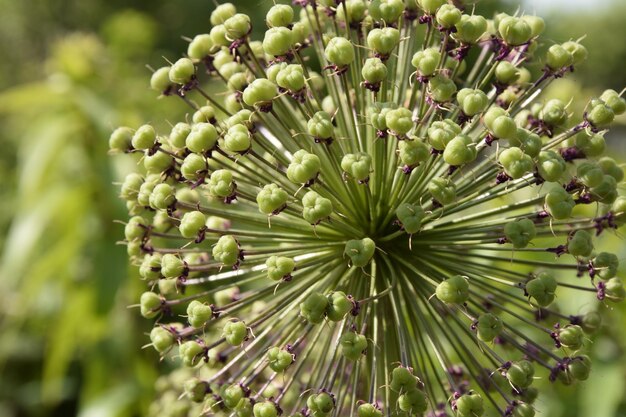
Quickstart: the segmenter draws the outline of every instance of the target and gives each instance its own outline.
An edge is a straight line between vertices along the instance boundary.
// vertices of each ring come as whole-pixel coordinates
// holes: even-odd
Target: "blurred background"
[[[135,303],[143,285],[127,265],[125,247],[115,244],[123,235],[122,227],[113,221],[126,219],[125,208],[117,196],[116,184],[131,168],[121,159],[107,156],[108,135],[118,125],[138,126],[145,121],[163,127],[185,116],[175,100],[160,100],[148,87],[150,72],[145,66],[161,67],[165,58],[176,60],[187,47],[182,37],[208,32],[212,3],[207,0],[133,0],[0,0],[0,239],[0,416],[66,416],[99,417],[144,415],[153,395],[153,385],[162,367],[153,349],[142,350],[150,324],[127,306]],[[494,11],[537,13],[547,20],[546,44],[585,37],[583,43],[590,51],[589,60],[576,73],[556,85],[552,93],[567,98],[574,95],[574,107],[583,108],[587,98],[609,87],[619,91],[626,86],[626,3],[622,0],[587,1],[561,0],[479,0],[478,10],[487,16]],[[572,390],[546,384],[540,407],[550,417],[603,417],[626,416],[626,326],[626,311],[622,305],[607,313],[606,326],[592,348],[595,369],[590,380]],[[259,23],[272,1],[242,0],[232,2]],[[626,161],[626,137],[623,118],[606,142]],[[607,243],[623,262],[626,258],[623,239],[613,236]],[[257,24],[256,37],[264,28]]]

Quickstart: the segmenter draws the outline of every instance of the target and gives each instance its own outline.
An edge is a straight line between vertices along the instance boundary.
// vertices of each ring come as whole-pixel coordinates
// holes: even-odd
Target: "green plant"
[[[535,375],[566,383],[587,379],[592,362],[583,354],[587,333],[599,325],[586,314],[565,314],[553,304],[559,293],[595,294],[599,303],[621,301],[626,295],[621,280],[614,275],[618,257],[594,250],[595,237],[624,224],[626,199],[617,193],[624,174],[613,159],[601,156],[605,129],[626,107],[620,94],[610,89],[591,101],[581,118],[571,116],[564,101],[536,99],[541,90],[585,61],[586,49],[576,41],[551,46],[543,57],[534,55],[544,24],[539,17],[498,14],[491,21],[441,0],[300,1],[300,19],[292,24],[295,13],[288,5],[273,6],[266,20],[269,27],[262,43],[248,37],[254,23],[230,4],[219,5],[211,16],[212,30],[191,40],[189,57],[155,71],[150,84],[163,95],[182,100],[194,113],[192,127],[179,125],[155,138],[144,125],[128,140],[119,140],[119,130],[111,138],[111,151],[136,155],[146,170],[140,185],[134,173],[126,183],[135,185],[133,192],[121,192],[132,217],[126,232],[129,255],[150,287],[141,297],[141,314],[148,318],[159,317],[152,343],[161,355],[178,357],[196,373],[181,400],[173,400],[184,388],[164,385],[152,413],[258,416],[295,415],[391,415],[395,413],[476,416],[486,413],[522,417],[534,415]],[[204,90],[205,75],[224,82],[228,94],[223,102]],[[543,64],[542,74],[534,80],[525,65],[535,60]],[[191,136],[200,129],[212,132],[205,137]],[[314,58],[320,62],[322,76],[315,72]],[[573,281],[588,274],[585,283]]]

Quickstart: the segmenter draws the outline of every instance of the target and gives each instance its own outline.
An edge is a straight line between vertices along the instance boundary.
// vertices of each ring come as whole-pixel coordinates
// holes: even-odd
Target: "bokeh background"
[[[147,87],[150,73],[146,66],[160,67],[165,57],[175,61],[186,48],[184,37],[209,31],[210,0],[0,0],[0,208],[0,416],[44,416],[119,417],[144,415],[153,395],[153,384],[164,366],[152,349],[142,349],[150,324],[127,306],[135,303],[143,286],[128,266],[124,247],[116,244],[123,232],[116,220],[125,220],[125,210],[117,195],[116,181],[132,168],[106,154],[109,133],[118,125],[137,126],[146,121],[162,127],[185,116],[175,100],[161,100]],[[518,9],[543,16],[547,22],[544,44],[582,38],[590,52],[589,61],[567,79],[556,84],[549,93],[567,99],[574,96],[573,108],[584,108],[585,99],[609,87],[619,91],[626,86],[626,4],[625,0],[582,1],[567,0],[481,0],[476,8],[487,16],[497,9],[512,13]],[[571,390],[544,383],[540,407],[546,417],[626,417],[626,308],[619,306],[606,312],[606,325],[592,347],[595,368],[591,379]],[[607,140],[613,154],[626,161],[626,121],[622,118]],[[234,0],[238,8],[259,22],[272,1]],[[607,243],[626,265],[626,248],[619,233]],[[264,27],[256,25],[256,37]]]

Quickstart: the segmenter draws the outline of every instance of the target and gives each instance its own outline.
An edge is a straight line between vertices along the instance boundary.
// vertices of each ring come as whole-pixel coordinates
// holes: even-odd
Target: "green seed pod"
[[[607,299],[614,302],[619,302],[623,301],[626,297],[626,291],[622,282],[619,278],[615,277],[608,280],[605,285],[605,294]]]
[[[209,123],[197,123],[192,126],[191,131],[185,140],[185,146],[192,152],[199,153],[203,153],[215,148],[215,144],[217,143],[217,131],[213,125]]]
[[[191,59],[196,60],[201,60],[205,58],[211,54],[215,49],[213,42],[209,34],[199,34],[194,37],[192,41],[188,44],[187,54]]]
[[[360,240],[350,240],[345,243],[344,255],[347,255],[350,259],[353,266],[364,268],[369,263],[374,254],[376,247],[375,242],[369,238],[365,238]]]
[[[414,124],[412,117],[412,113],[409,109],[402,107],[397,108],[389,110],[385,115],[385,122],[387,126],[392,132],[396,136],[402,136],[406,134],[413,128]]]
[[[545,205],[546,209],[553,219],[560,220],[568,219],[571,215],[572,211],[576,204],[572,196],[561,187],[557,187],[545,195]]]
[[[366,39],[368,47],[378,54],[385,57],[391,54],[399,43],[400,39],[400,33],[397,29],[390,27],[383,28],[376,28],[368,32],[367,39]]]
[[[448,3],[447,2],[446,0],[417,0],[417,2],[419,6],[426,14],[431,15],[435,15],[439,8]]]
[[[157,141],[156,130],[150,125],[146,124],[138,128],[133,135],[131,141],[133,148],[141,150],[145,150],[154,147]]]
[[[152,75],[150,81],[150,87],[155,90],[161,93],[169,89],[172,84],[170,80],[169,75],[171,67],[169,66],[165,66],[156,70]]]
[[[226,341],[226,342],[232,346],[239,346],[248,339],[248,334],[249,330],[243,321],[234,320],[229,321],[225,324],[222,332],[222,336]]]
[[[162,276],[160,275],[161,263],[161,254],[157,253],[153,253],[145,256],[139,268],[139,273],[142,278],[147,280],[151,280],[158,279]],[[151,296],[145,296],[148,297],[153,297]]]
[[[550,272],[545,271],[540,273],[534,278],[527,283],[525,289],[528,295],[534,299],[537,305],[542,307],[546,307],[554,301],[557,284],[556,280]]]
[[[334,398],[327,392],[323,391],[319,393],[311,395],[307,400],[307,406],[314,416],[325,416],[331,413],[335,406]]]
[[[462,130],[461,127],[450,119],[445,119],[442,121],[436,121],[431,124],[427,131],[429,142],[434,149],[439,151],[443,151],[448,143],[455,137],[460,134]]]
[[[140,310],[143,317],[148,319],[156,317],[159,314],[164,301],[159,295],[153,292],[147,291],[142,294],[140,298]]]
[[[205,398],[207,393],[210,392],[209,384],[205,381],[203,381],[197,378],[193,378],[184,382],[183,388],[185,395],[192,401],[198,403],[203,402]]]
[[[213,258],[224,266],[231,267],[237,264],[240,259],[240,251],[238,241],[231,235],[223,235],[218,240],[212,250],[212,254]]]
[[[513,119],[509,116],[507,111],[499,107],[492,107],[483,115],[483,121],[485,125],[489,130],[491,134],[497,138],[506,139],[516,136],[518,132],[518,128]]]
[[[330,216],[332,212],[332,204],[330,200],[323,197],[314,191],[309,191],[302,197],[303,213],[303,218],[311,224],[315,225]]]
[[[392,109],[388,107],[381,107],[380,103],[378,106],[372,106],[369,110],[369,114],[370,122],[375,129],[379,131],[383,132],[387,130],[386,119],[386,114]]]
[[[559,329],[558,333],[558,337],[561,344],[566,347],[570,349],[575,351],[580,349],[583,345],[584,341],[584,335],[581,327],[577,325],[568,325],[564,327]]]
[[[498,161],[503,167],[506,174],[513,179],[517,179],[521,178],[533,170],[534,165],[531,157],[527,155],[519,148],[515,147],[511,147],[506,149],[500,153]]]
[[[173,162],[173,157],[165,152],[157,152],[152,155],[145,154],[143,161],[144,167],[149,174],[161,174],[172,166]],[[164,146],[162,146],[162,149],[170,151]]]
[[[382,22],[387,25],[395,23],[401,16],[405,8],[405,6],[402,0],[371,0],[369,7],[369,15],[376,21]]]
[[[233,175],[231,171],[226,169],[221,169],[213,172],[209,179],[208,187],[209,193],[213,196],[218,198],[225,199],[231,197],[235,193],[236,185],[233,179]]]
[[[278,373],[283,372],[294,362],[294,355],[287,350],[276,347],[273,347],[268,350],[268,355],[269,367],[274,371]]]
[[[244,390],[240,384],[235,383],[231,385],[223,387],[221,391],[220,396],[222,400],[225,407],[230,410],[235,410],[239,408],[243,405],[243,400],[245,396]]]
[[[392,370],[391,380],[390,387],[393,391],[398,392],[406,392],[411,390],[416,389],[419,379],[413,375],[411,368],[407,368],[402,366],[398,366]]]
[[[408,412],[414,415],[420,415],[424,413],[428,408],[428,404],[426,394],[422,391],[416,388],[414,388],[405,392],[398,397],[398,408],[403,411]]]
[[[132,139],[134,136],[133,130],[128,127],[117,127],[111,134],[109,138],[109,148],[111,152],[126,152],[131,150],[133,146],[132,143]]]
[[[250,79],[249,73],[245,72],[236,73],[231,75],[228,79],[227,86],[231,92],[232,91],[239,92],[244,90],[248,86],[249,82],[249,77]]]
[[[280,256],[271,255],[267,260],[265,264],[267,268],[267,274],[268,278],[274,281],[284,280],[290,278],[291,274],[295,268],[295,261],[291,258]]]
[[[531,26],[530,26],[525,19],[508,16],[500,20],[498,27],[498,31],[503,40],[509,45],[518,46],[526,43],[531,39],[533,35]]]
[[[149,227],[149,223],[143,217],[139,216],[133,216],[128,221],[125,226],[125,239],[130,242],[136,239],[142,239],[145,235]]]
[[[179,58],[171,67],[169,73],[169,78],[172,83],[177,84],[187,84],[195,75],[195,68],[194,64],[192,60],[188,58]]]
[[[342,158],[341,167],[346,173],[358,181],[363,182],[367,180],[371,171],[371,163],[372,161],[371,156],[365,153],[360,152],[355,154],[347,154]]]
[[[367,403],[363,403],[358,406],[357,411],[357,416],[360,417],[383,417],[383,413],[382,412],[377,406],[378,405]]]
[[[366,3],[362,0],[347,0],[343,3],[347,12],[347,18],[343,7],[337,8],[337,17],[342,20],[347,22],[349,24],[356,24],[360,22],[364,19],[367,8]]]
[[[198,364],[203,358],[205,351],[204,346],[197,342],[192,340],[182,343],[179,347],[179,355],[182,360],[183,364],[188,367],[192,367]]]
[[[403,203],[396,210],[396,215],[401,224],[403,228],[407,233],[412,234],[416,233],[420,230],[422,221],[425,216],[425,213],[422,207],[417,204]]]
[[[594,334],[601,327],[602,323],[602,317],[597,311],[591,311],[582,316],[582,321],[581,326],[586,334]]]
[[[430,154],[428,146],[421,140],[415,138],[412,140],[404,140],[398,142],[398,154],[402,163],[406,166],[411,167],[416,167],[419,163],[424,162],[428,159]]]
[[[326,313],[329,320],[336,322],[341,321],[347,313],[351,311],[354,307],[353,303],[344,292],[340,291],[335,291],[328,296],[329,304]]]
[[[462,12],[454,5],[445,3],[439,7],[436,13],[436,20],[439,25],[446,29],[450,29],[460,22],[462,16]]]
[[[303,149],[302,149],[293,154],[292,160],[289,166],[288,166],[286,174],[289,180],[297,184],[305,184],[314,180],[319,174],[321,163],[318,156],[310,153]]]
[[[237,13],[224,21],[223,23],[228,39],[233,40],[242,39],[250,32],[252,27],[249,16],[241,13]]]
[[[192,128],[188,123],[179,122],[173,127],[168,138],[170,145],[177,149],[183,149],[186,145],[186,139],[191,132]]]
[[[431,180],[428,185],[428,190],[436,201],[442,205],[446,205],[452,203],[456,198],[456,186],[453,181],[448,178],[437,177]]]
[[[253,126],[252,118],[253,114],[250,110],[246,109],[242,109],[237,112],[226,120],[226,127],[229,128],[239,124],[245,125],[248,130]]]
[[[556,99],[552,99],[547,102],[543,107],[539,114],[539,118],[547,124],[551,126],[561,126],[567,122],[568,118],[567,109],[566,111],[565,104],[560,100]]]
[[[159,175],[152,175],[146,179],[140,186],[137,195],[137,201],[141,206],[148,207],[149,205],[149,199],[155,186],[159,183],[160,179]]]
[[[497,81],[502,84],[509,85],[516,83],[519,77],[519,69],[512,64],[508,61],[500,61],[497,65],[495,71],[495,76]]]
[[[593,243],[591,234],[585,230],[577,230],[568,242],[567,245],[568,252],[572,255],[576,257],[587,257],[592,254],[593,248]]]
[[[202,212],[198,211],[192,211],[190,212],[186,212],[181,219],[179,227],[180,232],[183,237],[188,239],[197,238],[199,233],[201,229],[205,227],[206,220],[206,216]]]
[[[436,75],[430,79],[428,83],[428,90],[431,97],[435,102],[442,103],[450,101],[453,96],[456,92],[456,86],[454,82],[450,79],[442,75]]]
[[[590,358],[586,355],[579,355],[571,360],[568,365],[567,371],[575,380],[582,381],[587,380],[591,371],[592,364]]]
[[[517,402],[513,411],[512,417],[534,417],[535,415],[535,411],[532,406],[526,403],[518,402]]]
[[[365,336],[354,332],[347,332],[342,335],[340,339],[341,353],[349,360],[354,361],[358,360],[367,348],[368,343]]]
[[[468,44],[475,44],[480,39],[487,29],[487,22],[485,18],[479,15],[469,15],[463,14],[459,22],[455,25],[456,29],[456,33],[453,34],[454,38],[463,43]]]
[[[470,392],[470,393],[463,395],[456,400],[457,413],[457,417],[481,417],[484,413],[484,406],[482,397],[479,394]]]
[[[439,62],[441,58],[441,54],[437,48],[426,48],[428,49],[421,50],[415,53],[412,58],[411,63],[416,69],[419,75],[424,76],[432,76],[437,69]]]
[[[504,228],[504,232],[507,240],[513,244],[514,248],[525,248],[536,235],[536,229],[534,223],[530,219],[524,218],[507,223]]]
[[[160,326],[157,326],[152,329],[150,333],[150,338],[152,345],[157,352],[161,353],[165,353],[169,351],[175,342],[175,338],[172,332]]]
[[[457,136],[448,143],[443,153],[443,158],[445,162],[452,166],[460,166],[474,161],[477,155],[477,150],[470,136],[461,134]]]
[[[222,147],[226,152],[235,154],[237,153],[241,154],[245,153],[250,149],[252,145],[250,133],[247,127],[242,124],[236,124],[228,129],[227,133],[224,136]]]
[[[317,324],[321,322],[324,318],[329,302],[327,297],[318,292],[314,292],[309,295],[300,305],[300,315],[306,319],[309,322],[313,324]]]
[[[604,137],[600,134],[594,134],[590,136],[583,132],[575,137],[575,145],[588,157],[596,157],[601,155],[605,152],[606,145]]]
[[[259,207],[259,211],[267,215],[271,215],[280,211],[285,207],[289,196],[288,196],[287,192],[274,183],[270,183],[262,188],[257,195],[256,201]]]
[[[244,66],[237,62],[227,62],[221,66],[219,71],[223,77],[227,80],[238,74],[245,72],[246,70]]]
[[[619,266],[619,259],[615,254],[606,252],[600,252],[593,260],[592,264],[597,277],[603,280],[607,280],[616,276]]]
[[[149,201],[150,207],[156,210],[164,210],[168,208],[173,206],[176,201],[175,197],[174,190],[169,184],[166,183],[156,184],[150,196]]]
[[[186,156],[181,165],[180,170],[183,177],[189,181],[195,181],[201,178],[207,171],[208,166],[206,158],[197,154],[191,153]]]
[[[258,402],[254,404],[253,409],[253,413],[254,417],[278,417],[278,411],[276,406],[274,402],[267,400],[269,401]]]
[[[553,70],[560,70],[569,66],[573,65],[574,61],[573,55],[566,49],[560,45],[552,45],[548,50],[546,56],[546,63],[549,68]]]
[[[344,67],[350,64],[354,61],[355,57],[354,47],[348,39],[341,37],[335,37],[329,41],[324,52],[326,58],[330,63],[340,67]]]
[[[507,138],[509,142],[512,146],[516,146],[521,148],[524,152],[526,154],[533,158],[537,157],[542,149],[543,143],[541,139],[538,135],[528,131],[525,129],[518,128],[516,134],[512,137]]]
[[[586,48],[577,42],[573,41],[568,41],[560,45],[572,55],[573,60],[572,64],[576,67],[586,60],[588,56],[588,52]]]
[[[240,97],[238,93],[233,93],[227,95],[224,100],[224,106],[228,113],[235,113],[243,109],[243,104]]]
[[[278,94],[277,87],[274,83],[267,79],[263,78],[258,78],[248,85],[243,92],[242,96],[244,103],[249,106],[262,107],[271,103],[272,101]]]
[[[307,123],[307,131],[315,138],[322,140],[332,138],[334,134],[334,129],[331,117],[326,111],[320,111],[315,113],[311,119]]]
[[[210,19],[210,23],[214,26],[222,24],[229,18],[233,16],[237,13],[236,9],[234,5],[230,3],[225,3],[217,6],[211,14]]]
[[[489,100],[483,90],[464,88],[459,91],[456,97],[460,107],[464,114],[471,116],[484,112],[489,104]]]
[[[512,385],[518,388],[524,389],[530,387],[533,381],[534,373],[534,367],[532,363],[526,360],[522,360],[517,362],[514,362],[506,372],[506,377]]]
[[[520,18],[529,25],[531,29],[531,38],[535,38],[543,32],[545,28],[545,24],[544,20],[540,17],[531,15],[525,15]]]
[[[274,27],[267,30],[265,33],[264,39],[262,43],[263,49],[268,55],[275,56],[283,56],[289,54],[294,42],[294,37],[292,31],[285,27]]]
[[[302,66],[297,64],[290,64],[285,67],[278,72],[276,76],[276,82],[280,87],[292,92],[296,92],[302,90],[305,86],[305,80]]]
[[[577,176],[578,180],[588,187],[595,187],[599,186],[602,182],[604,178],[604,173],[597,163],[585,161],[579,164],[577,168]]]
[[[537,163],[537,167],[539,174],[545,181],[552,182],[558,182],[566,171],[567,167],[566,163],[559,153],[551,150],[540,152]]]
[[[460,275],[456,275],[439,283],[436,288],[436,296],[441,301],[448,304],[463,304],[469,299],[469,283],[466,277]]]
[[[185,269],[184,263],[179,257],[174,254],[169,253],[162,256],[161,261],[161,275],[166,278],[176,278],[182,275]]]
[[[620,96],[615,90],[610,89],[604,91],[600,97],[600,98],[607,106],[611,108],[615,115],[619,115],[623,114],[626,110],[626,100]]]
[[[208,321],[213,317],[213,312],[211,307],[197,300],[192,300],[188,305],[186,311],[188,317],[188,321],[191,326],[195,328],[203,328]]]
[[[624,173],[622,168],[617,164],[613,158],[607,157],[599,159],[598,164],[599,166],[605,174],[612,176],[617,182],[623,181],[624,177]]]
[[[292,24],[294,16],[294,12],[292,7],[288,5],[282,4],[276,4],[270,8],[266,15],[266,22],[269,27],[277,27],[282,26],[286,27]]]
[[[387,78],[388,71],[386,65],[378,58],[368,58],[365,62],[360,73],[365,81],[371,84],[377,84],[383,81]]]
[[[503,328],[502,320],[495,315],[491,313],[482,314],[478,319],[476,327],[477,331],[477,337],[484,342],[492,342],[501,332]]]

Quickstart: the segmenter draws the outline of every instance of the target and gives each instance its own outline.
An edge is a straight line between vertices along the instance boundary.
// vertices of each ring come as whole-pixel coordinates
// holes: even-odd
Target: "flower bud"
[[[414,389],[409,390],[402,394],[398,398],[398,408],[403,411],[408,412],[419,415],[424,413],[428,409],[428,404],[426,395],[423,391],[416,388],[412,388]]]
[[[509,116],[507,111],[499,107],[492,107],[483,115],[483,120],[485,125],[489,130],[491,134],[498,138],[510,138],[515,136],[519,132],[514,120]]]
[[[225,407],[230,410],[234,410],[238,408],[242,405],[242,400],[244,399],[245,393],[241,385],[236,383],[231,385],[223,387],[220,396],[222,400]]]
[[[600,98],[607,106],[611,108],[615,115],[619,115],[623,114],[626,110],[626,100],[618,94],[615,90],[610,89],[604,91],[600,97]]]
[[[402,136],[409,132],[413,128],[414,124],[412,117],[412,112],[408,109],[404,107],[398,107],[400,108],[393,109],[389,111],[385,114],[385,122],[387,126],[392,132],[395,136]]]
[[[167,253],[162,256],[161,261],[161,275],[166,278],[176,278],[182,275],[185,269],[184,263],[179,257],[174,254]]]

